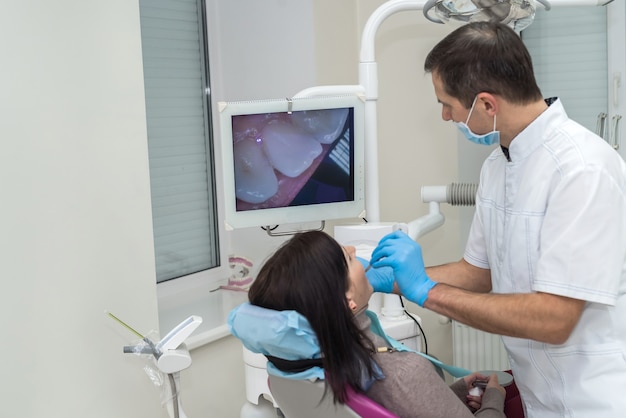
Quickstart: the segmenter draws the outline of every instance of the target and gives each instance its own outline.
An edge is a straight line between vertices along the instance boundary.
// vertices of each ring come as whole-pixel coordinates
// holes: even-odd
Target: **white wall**
[[[0,247],[3,289],[0,295],[1,364],[0,397],[3,417],[157,417],[162,415],[159,393],[142,370],[144,362],[137,356],[122,354],[122,347],[137,338],[104,314],[107,309],[144,333],[157,328],[156,299],[138,7],[138,1],[118,0],[34,0],[4,2],[0,16],[1,60],[0,71]]]

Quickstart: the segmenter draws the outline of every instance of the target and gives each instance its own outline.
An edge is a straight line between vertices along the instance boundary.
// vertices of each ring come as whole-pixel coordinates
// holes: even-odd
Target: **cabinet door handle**
[[[600,113],[599,113],[597,117],[596,134],[606,140],[605,136],[606,132],[606,123],[607,113],[602,112]]]
[[[622,116],[617,114],[612,117],[613,127],[612,133],[613,139],[613,148],[618,151],[620,144],[621,140],[620,135],[620,121],[622,117]]]

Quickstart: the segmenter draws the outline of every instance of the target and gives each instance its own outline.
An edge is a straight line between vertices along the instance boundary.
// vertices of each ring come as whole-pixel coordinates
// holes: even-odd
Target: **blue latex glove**
[[[394,275],[393,269],[388,267],[376,268],[372,267],[370,270],[366,272],[366,276],[373,288],[374,292],[393,293]],[[362,264],[365,269],[371,264],[368,261],[360,257],[357,257],[358,261]]]
[[[426,275],[421,248],[418,244],[402,231],[395,231],[382,238],[372,254],[371,263],[373,268],[387,267],[391,267],[394,273],[395,279],[402,293],[406,298],[422,307],[428,297],[428,293],[437,283],[433,281]]]

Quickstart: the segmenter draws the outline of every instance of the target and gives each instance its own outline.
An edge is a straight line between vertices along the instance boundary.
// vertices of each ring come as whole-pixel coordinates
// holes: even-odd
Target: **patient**
[[[354,247],[343,247],[324,232],[315,231],[297,234],[279,248],[264,264],[249,291],[250,304],[274,310],[295,310],[306,318],[317,335],[322,355],[322,362],[326,377],[326,388],[332,392],[335,402],[345,403],[346,387],[350,386],[386,408],[400,417],[457,418],[477,416],[482,418],[505,417],[503,410],[505,390],[499,385],[495,374],[489,377],[476,374],[468,375],[448,387],[429,360],[414,352],[391,350],[387,339],[374,333],[370,328],[371,320],[366,314],[367,305],[373,290],[366,277],[363,266],[356,256]],[[470,396],[469,390],[476,379],[489,380],[483,396]]]

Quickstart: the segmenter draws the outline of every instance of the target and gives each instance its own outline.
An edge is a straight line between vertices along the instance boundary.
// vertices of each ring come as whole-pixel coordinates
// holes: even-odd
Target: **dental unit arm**
[[[380,25],[389,17],[399,12],[406,11],[422,11],[425,17],[430,21],[438,23],[444,23],[444,21],[432,16],[433,9],[437,15],[441,15],[442,6],[448,7],[456,1],[428,0],[390,0],[380,5],[369,17],[362,32],[359,62],[359,85],[333,85],[312,87],[301,91],[295,97],[306,97],[321,96],[333,94],[354,94],[365,97],[365,165],[367,169],[365,175],[366,215],[369,222],[380,222],[378,163],[377,112],[378,86],[378,78],[377,65],[375,58],[375,38]],[[430,205],[430,212],[427,219],[412,221],[409,225],[413,224],[413,230],[409,235],[418,237],[424,235],[443,224],[443,219],[439,218],[438,209],[435,205]],[[603,6],[613,0],[531,0],[549,11],[552,7],[571,6]],[[472,2],[459,2],[459,13],[451,13],[446,17],[452,20],[468,21],[467,13],[461,4]]]
[[[173,418],[187,418],[182,409],[179,388],[179,372],[191,366],[191,357],[184,341],[189,337],[202,322],[202,318],[194,315],[190,316],[175,327],[157,343],[152,342],[147,336],[142,336],[109,312],[109,315],[140,337],[142,342],[132,346],[123,346],[124,353],[142,354],[151,356],[160,372],[167,375],[167,381],[163,382],[155,376],[149,374],[156,386],[163,386],[162,398],[166,404],[169,416]]]
[[[422,186],[421,193],[422,202],[429,204],[429,213],[408,223],[408,235],[414,240],[416,240],[444,224],[445,220],[445,216],[440,212],[440,203],[447,203],[454,206],[459,205],[473,205],[475,202],[475,197],[478,185],[474,183],[452,183],[446,186]]]
[[[378,170],[377,106],[378,92],[378,75],[375,57],[375,38],[380,25],[389,17],[398,12],[415,10],[422,11],[428,20],[439,23],[445,23],[441,20],[432,18],[430,13],[433,8],[443,5],[441,0],[418,1],[414,0],[390,0],[379,6],[369,17],[362,32],[359,62],[359,85],[334,85],[313,87],[303,90],[294,97],[309,97],[336,94],[354,94],[365,98],[364,110],[365,130],[365,211],[368,223],[357,227],[335,227],[335,238],[343,234],[344,243],[363,241],[362,255],[371,254],[373,244],[379,236],[381,230],[391,231],[398,229],[393,222],[390,230],[388,223],[380,222],[380,198]],[[437,189],[422,188],[422,201],[429,203],[429,213],[406,224],[401,224],[411,238],[415,240],[443,225],[445,218],[439,209],[439,203],[466,204],[471,203],[456,203],[448,201],[448,191],[453,185]],[[548,11],[552,5],[604,5],[608,0],[542,0],[538,2]],[[391,317],[400,317],[404,314],[399,299],[393,295],[385,295],[381,313],[394,312]],[[447,20],[461,18],[462,14],[450,14]],[[444,6],[455,2],[447,2]]]
[[[160,342],[156,344],[156,348],[161,354],[157,360],[157,364],[160,370],[166,373],[175,373],[187,368],[191,365],[191,358],[184,342],[202,322],[202,318],[194,315],[183,321],[171,330],[166,336],[162,338]]]

